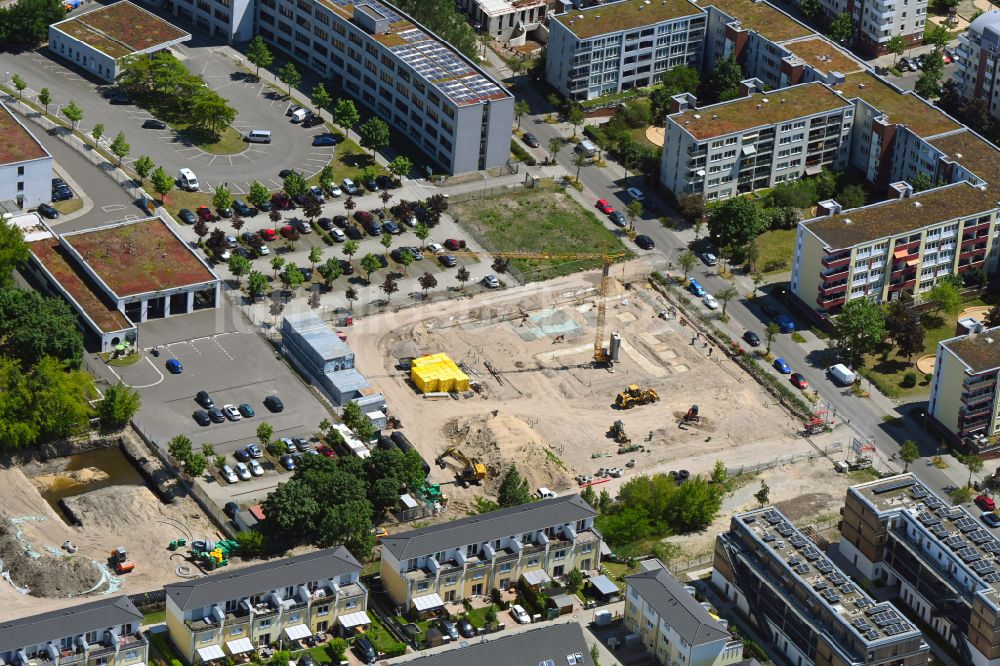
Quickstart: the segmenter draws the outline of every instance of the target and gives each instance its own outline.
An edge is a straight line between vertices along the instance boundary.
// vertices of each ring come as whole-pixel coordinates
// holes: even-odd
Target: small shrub
[[[929,373],[924,375],[924,381],[930,383],[933,377],[933,375]]]
[[[916,373],[911,371],[906,373],[900,385],[904,388],[911,388],[916,386],[917,381],[917,377]]]
[[[389,658],[401,656],[401,655],[405,654],[407,648],[406,644],[399,642],[394,642],[386,647],[384,654]]]
[[[791,338],[794,342],[799,343],[805,343],[806,339],[797,331],[796,331],[791,334]]]

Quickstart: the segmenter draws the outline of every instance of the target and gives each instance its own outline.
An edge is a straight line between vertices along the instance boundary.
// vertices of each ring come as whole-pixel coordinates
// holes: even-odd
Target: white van
[[[312,114],[309,110],[300,108],[294,111],[291,115],[291,121],[294,123],[300,123],[302,122],[312,115]]]
[[[199,191],[199,183],[193,171],[187,168],[181,168],[179,171],[179,180],[181,188],[190,191]]]
[[[837,364],[828,368],[829,374],[839,383],[843,386],[851,386],[856,380],[856,374],[843,364]]]
[[[271,143],[271,132],[267,130],[251,129],[245,136],[245,141],[253,143]]]
[[[537,494],[540,499],[552,499],[557,497],[556,493],[546,487],[541,487],[537,489]]]

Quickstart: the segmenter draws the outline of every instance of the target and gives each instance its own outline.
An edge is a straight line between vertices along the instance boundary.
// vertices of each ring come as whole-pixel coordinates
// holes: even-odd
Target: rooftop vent
[[[849,218],[844,218],[844,220],[843,221],[845,225],[849,225],[853,223],[853,222],[854,221]]]
[[[644,4],[646,5],[650,5],[651,4],[651,0],[644,0]]]
[[[699,114],[694,114],[693,117],[700,120],[703,117]]]
[[[767,98],[765,97],[760,100],[764,103],[769,103],[770,100]]]
[[[866,87],[864,83],[859,83],[858,85],[859,89],[863,89]]]
[[[713,114],[712,117],[713,120],[718,119],[719,116],[717,114]]]
[[[781,104],[784,104],[786,100],[785,98],[781,98],[780,101]]]
[[[922,208],[923,206],[923,204],[918,201],[914,201],[913,203],[913,207],[916,208]]]
[[[960,153],[956,153],[955,155],[955,159],[962,159],[963,157],[964,156]]]
[[[585,16],[581,14],[582,15],[578,15],[578,19],[582,19],[581,20],[585,18]]]
[[[762,108],[762,106],[761,104],[757,104],[755,108],[758,110]]]
[[[993,338],[991,337],[986,337],[985,339],[986,343],[991,344],[994,342]]]
[[[600,19],[601,17],[601,15],[597,15],[594,17],[596,21],[596,19]]]

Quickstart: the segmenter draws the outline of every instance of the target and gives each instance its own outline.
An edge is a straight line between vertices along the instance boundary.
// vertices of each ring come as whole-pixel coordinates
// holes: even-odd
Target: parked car
[[[271,197],[271,203],[277,210],[289,210],[295,207],[294,203],[288,195],[283,192],[274,192]]]
[[[230,518],[234,520],[239,511],[239,506],[236,502],[230,501],[225,504],[224,509],[224,513]]]
[[[378,654],[370,640],[364,636],[360,636],[355,639],[354,648],[355,652],[361,659],[362,663],[372,664],[376,662],[378,658]]]
[[[196,213],[199,219],[206,222],[211,222],[215,219],[213,214],[208,206],[200,206],[196,208]]]
[[[746,331],[743,336],[743,340],[747,342],[751,347],[758,347],[761,343],[761,339],[755,332],[751,331]]]
[[[774,318],[775,323],[779,326],[779,330],[783,333],[791,333],[795,331],[796,327],[794,321],[786,315],[779,315]]]
[[[779,357],[774,360],[773,364],[774,368],[782,374],[789,374],[793,371],[790,366],[783,358]]]
[[[206,391],[202,390],[197,393],[195,398],[196,402],[204,408],[209,409],[215,406],[214,402],[211,397]]]
[[[233,203],[233,208],[241,217],[251,217],[257,215],[257,210],[247,204],[241,199],[236,199]]]
[[[236,477],[236,472],[233,471],[233,468],[228,465],[223,465],[219,472],[222,478],[226,480],[226,483],[235,483],[240,480]]]
[[[640,234],[635,237],[635,242],[638,247],[645,250],[650,250],[654,248],[655,244],[653,240],[648,236]]]
[[[456,624],[447,619],[441,618],[436,621],[435,624],[440,631],[451,640],[459,640],[459,635]]]
[[[273,208],[273,204],[269,201],[264,201],[258,206],[258,210],[265,213],[269,213]]]
[[[284,406],[280,398],[276,395],[270,395],[265,398],[263,402],[265,406],[272,412],[279,412],[283,411]]]
[[[464,240],[454,239],[447,239],[444,243],[444,247],[449,250],[455,251],[466,248],[466,243]]]
[[[38,212],[45,217],[49,219],[57,219],[60,215],[59,211],[49,204],[45,203],[41,203],[38,207]]]
[[[376,183],[378,187],[384,190],[388,189],[392,189],[396,187],[395,181],[393,177],[386,175],[380,175],[376,177]]]
[[[193,417],[198,425],[203,426],[208,426],[211,422],[207,412],[204,410],[197,410],[193,412]]]
[[[233,210],[230,208],[218,208],[217,210],[219,217],[227,219],[233,217]]]
[[[619,211],[613,211],[609,217],[613,224],[619,227],[623,228],[627,225],[627,221],[624,215]]]
[[[235,459],[240,462],[245,462],[251,459],[250,454],[244,449],[237,449],[234,453]]]
[[[178,359],[170,359],[166,361],[165,366],[171,374],[181,374],[183,371],[183,367],[181,363]]]
[[[353,275],[355,272],[354,266],[347,260],[340,260],[341,270],[343,275],[348,276]]]
[[[322,189],[318,186],[311,186],[309,190],[312,197],[319,203],[324,203],[326,199]]]
[[[339,243],[345,242],[347,238],[345,232],[339,229],[331,229],[330,234],[334,242]]]
[[[411,255],[415,261],[421,261],[425,258],[420,248],[409,246],[405,248]]]
[[[378,221],[373,218],[363,224],[365,229],[369,235],[374,237],[381,236],[382,228]]]
[[[434,254],[440,254],[446,251],[445,250],[444,246],[438,243],[431,243],[425,247],[430,252]]]
[[[283,225],[279,232],[283,238],[291,238],[295,236],[296,230],[294,226],[290,224],[285,224],[287,225]]]
[[[692,278],[690,280],[688,288],[691,293],[698,297],[703,297],[706,293],[704,289],[696,279]]]
[[[540,143],[535,135],[531,133],[524,133],[522,138],[525,144],[532,148],[540,148]]]
[[[333,225],[341,229],[345,229],[348,225],[348,218],[343,215],[335,215],[332,219]]]
[[[324,134],[319,134],[313,137],[312,146],[333,146],[337,143],[334,135],[329,133],[322,133]]]
[[[246,452],[253,458],[263,458],[263,452],[260,447],[256,444],[251,444],[246,447]]]
[[[483,284],[486,288],[491,289],[499,288],[500,284],[498,279],[496,275],[491,274],[484,277],[482,281]]]
[[[354,181],[348,178],[342,179],[341,188],[350,195],[358,195],[362,193],[361,189],[354,183]]]
[[[317,452],[325,457],[332,458],[336,458],[337,456],[335,452],[329,447],[325,445],[321,445],[316,448]]]
[[[212,421],[216,423],[221,423],[226,421],[226,418],[223,412],[217,407],[213,407],[208,410],[209,417]]]
[[[250,471],[253,476],[261,476],[264,474],[264,470],[261,464],[256,460],[251,458],[247,463]]]
[[[790,380],[793,385],[797,388],[804,390],[809,388],[808,382],[802,374],[798,373],[792,373]]]
[[[394,235],[398,235],[402,233],[402,229],[395,223],[391,221],[386,221],[382,223],[382,232]]]
[[[1000,527],[1000,518],[995,513],[991,512],[984,512],[981,517],[981,520],[988,526],[992,528]]]
[[[285,469],[289,471],[293,471],[296,467],[295,463],[295,459],[289,454],[281,456],[279,462]]]
[[[646,200],[646,195],[639,189],[634,187],[626,188],[626,191],[632,199],[638,201],[642,202]]]
[[[373,220],[374,220],[374,216],[368,211],[362,210],[358,210],[353,213],[354,219],[358,222],[364,225]]]
[[[249,480],[252,476],[249,469],[246,464],[242,462],[238,462],[235,467],[235,471],[239,479],[244,481]]]
[[[515,621],[522,624],[527,624],[531,623],[531,619],[522,606],[518,604],[515,604],[510,607],[510,612]]]
[[[454,256],[450,255],[440,255],[438,258],[441,265],[448,268],[455,267],[457,264],[457,260]]]
[[[605,214],[609,215],[614,212],[614,208],[604,199],[598,199],[595,205],[598,210]]]
[[[379,191],[379,188],[377,180],[373,178],[374,179],[366,180],[364,184],[368,191],[375,192]]]
[[[237,240],[234,236],[230,236],[226,235],[224,239],[224,243],[225,247],[230,249],[234,249],[239,245]]]
[[[994,511],[996,507],[995,501],[991,498],[987,496],[983,495],[979,495],[974,499],[974,503],[981,509],[985,511]]]
[[[307,234],[312,233],[313,229],[309,222],[306,220],[300,220],[302,219],[296,221],[296,226],[299,232],[303,234]]]
[[[224,414],[228,420],[232,421],[236,421],[241,420],[242,416],[237,408],[231,404],[226,404],[222,409]]]
[[[466,618],[463,617],[458,620],[457,625],[458,632],[465,638],[471,638],[475,636],[475,629],[471,622]]]
[[[705,294],[702,300],[706,307],[713,310],[719,308],[719,304],[716,298],[711,294]]]
[[[708,252],[702,253],[702,259],[706,265],[711,266],[716,266],[718,263],[718,259],[715,254]]]
[[[259,231],[259,235],[266,241],[272,241],[276,239],[276,234],[274,230],[270,228],[264,228]]]

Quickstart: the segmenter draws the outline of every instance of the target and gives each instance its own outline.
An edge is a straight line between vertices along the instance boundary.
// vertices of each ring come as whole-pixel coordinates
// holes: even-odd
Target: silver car
[[[249,469],[246,464],[242,462],[238,462],[236,465],[235,471],[240,480],[249,480],[252,476]]]
[[[232,468],[228,465],[223,465],[220,471],[220,473],[223,478],[227,483],[234,484],[238,482],[238,478]]]

